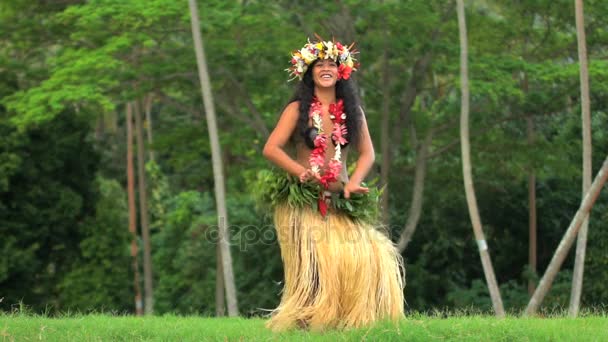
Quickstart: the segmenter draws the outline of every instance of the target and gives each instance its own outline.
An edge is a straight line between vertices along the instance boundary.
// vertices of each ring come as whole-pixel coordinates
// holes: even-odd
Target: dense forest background
[[[0,0],[0,311],[24,305],[37,312],[94,311],[135,312],[135,290],[127,189],[128,115],[142,118],[143,136],[134,150],[145,163],[145,184],[136,190],[148,200],[144,210],[149,221],[154,313],[215,314],[217,306],[217,220],[211,151],[191,32],[187,0],[73,0],[51,1]],[[258,315],[278,305],[282,278],[281,258],[269,214],[255,210],[256,174],[270,165],[261,155],[264,142],[295,87],[287,82],[290,53],[318,33],[324,38],[357,43],[361,68],[353,76],[358,83],[376,151],[376,164],[369,177],[385,185],[383,219],[407,262],[407,310],[462,309],[491,310],[491,304],[471,226],[463,187],[458,129],[460,109],[458,25],[454,1],[305,1],[205,0],[198,3],[222,150],[232,258],[239,309],[242,315]],[[578,54],[573,0],[466,0],[471,94],[470,130],[473,174],[480,213],[506,311],[519,312],[529,300],[529,283],[537,282],[581,202],[582,144]],[[608,150],[608,1],[590,0],[585,1],[585,23],[589,64],[594,175]],[[605,309],[608,297],[608,196],[604,190],[591,212],[582,297],[582,308]],[[548,309],[566,307],[569,302],[574,254],[572,250],[543,305]],[[530,183],[535,195],[537,242],[532,250],[529,245]],[[143,289],[143,239],[137,237],[137,287]],[[537,260],[536,270],[530,266],[530,252]],[[409,241],[402,239],[404,230],[412,234]]]

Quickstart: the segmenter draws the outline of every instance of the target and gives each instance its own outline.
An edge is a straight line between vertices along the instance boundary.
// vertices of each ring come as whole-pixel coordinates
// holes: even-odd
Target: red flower
[[[345,64],[340,64],[338,74],[338,79],[342,79],[347,80],[349,79],[353,69]]]
[[[319,180],[324,189],[328,189],[329,187],[329,183],[328,176],[327,174],[323,174]]]
[[[345,125],[336,123],[335,122],[332,133],[332,138],[335,143],[342,145],[346,144],[348,142],[346,138],[345,137],[347,134],[347,130]]]
[[[327,204],[324,198],[324,196],[320,196],[318,200],[318,207],[320,212],[323,217],[325,217],[327,213]]]
[[[326,135],[324,134],[318,134],[315,138],[314,142],[314,146],[316,147],[320,147],[323,149],[327,148],[326,147]]]
[[[334,175],[334,177],[340,173],[342,167],[342,163],[340,161],[333,159],[329,161],[329,165],[328,165],[330,172],[330,173]]]
[[[335,117],[331,120],[336,123],[341,123],[345,120],[341,117],[344,112],[344,107],[343,100],[341,99],[340,98],[336,104],[330,104],[329,108],[329,112]]]
[[[309,162],[312,166],[316,165],[320,167],[324,164],[324,149],[320,148],[315,148],[311,153],[309,160]]]
[[[313,102],[311,105],[309,112],[309,117],[312,118],[313,118],[314,115],[316,111],[317,112],[321,113],[322,111],[322,105],[318,99],[314,98],[313,97]]]
[[[337,179],[336,174],[331,171],[332,170],[327,170],[320,179],[320,183],[324,186],[325,189],[328,189],[330,183],[337,181]]]

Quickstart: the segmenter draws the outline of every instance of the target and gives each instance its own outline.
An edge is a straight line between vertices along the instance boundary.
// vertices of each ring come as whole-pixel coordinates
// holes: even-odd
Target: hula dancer
[[[281,174],[265,173],[263,197],[273,207],[275,223],[284,267],[285,281],[280,304],[273,312],[267,326],[276,331],[297,328],[317,330],[365,326],[378,320],[397,320],[403,317],[404,303],[404,272],[402,258],[386,234],[376,229],[378,223],[376,219],[378,192],[376,188],[368,188],[361,183],[374,163],[374,151],[368,128],[355,85],[350,76],[358,67],[353,48],[336,41],[323,41],[319,39],[294,52],[288,70],[293,77],[299,79],[296,92],[283,111],[264,148],[264,156],[281,169]],[[358,158],[354,172],[349,176],[344,162],[351,148],[356,150]]]

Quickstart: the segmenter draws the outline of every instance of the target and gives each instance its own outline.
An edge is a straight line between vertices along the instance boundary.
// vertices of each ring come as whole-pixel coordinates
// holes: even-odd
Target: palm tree
[[[238,310],[231,255],[228,240],[228,220],[225,199],[225,187],[224,178],[216,120],[214,104],[204,50],[203,41],[201,36],[197,5],[195,0],[189,0],[189,6],[190,10],[192,31],[201,88],[207,123],[211,147],[215,189],[216,204],[218,212],[219,242],[221,259],[222,263],[221,267],[226,293],[226,298],[229,316],[238,316]]]
[[[457,9],[461,52],[460,56],[461,86],[461,111],[460,130],[464,185],[469,212],[473,227],[475,237],[478,244],[481,261],[495,312],[498,317],[504,317],[505,314],[502,301],[492,265],[486,241],[483,232],[474,189],[472,176],[470,154],[470,145],[468,120],[469,114],[468,56],[468,47],[464,5],[463,0],[457,0]]]
[[[132,236],[131,245],[131,250],[132,264],[134,275],[134,281],[135,303],[136,314],[139,316],[143,315],[143,308],[140,285],[139,273],[138,252],[136,224],[135,183],[133,157],[133,128],[132,107],[130,102],[127,105],[126,121],[127,135],[127,189],[128,197],[129,219],[129,230]]]
[[[525,315],[534,315],[551,286],[553,281],[565,259],[583,223],[587,218],[592,207],[602,188],[608,179],[608,157],[606,157],[600,170],[596,176],[588,191],[585,195],[581,204],[556,250],[549,264],[526,309]]]
[[[147,199],[147,192],[145,176],[145,154],[143,132],[143,127],[140,107],[138,101],[134,101],[134,109],[136,128],[136,138],[138,150],[137,154],[138,164],[138,175],[140,214],[140,220],[142,233],[143,247],[144,293],[145,298],[144,305],[144,310],[146,314],[152,314],[154,310],[153,281],[153,273],[152,266],[150,234]]]
[[[584,17],[583,0],[575,0],[575,17],[577,34],[581,97],[582,126],[583,144],[583,172],[582,191],[583,197],[588,190],[591,184],[592,172],[592,152],[590,107],[588,70],[586,44],[586,40],[584,26]],[[578,314],[580,303],[584,270],[584,264],[587,240],[588,222],[588,218],[584,220],[578,235],[575,263],[574,267],[572,287],[569,310],[569,315],[574,317]]]
[[[149,146],[153,146],[153,136],[152,129],[153,129],[151,112],[152,108],[152,101],[153,99],[152,94],[147,94],[149,95],[145,96],[144,103],[145,121],[145,125],[147,136],[147,141]],[[151,147],[149,149],[149,160],[155,162],[155,154]]]

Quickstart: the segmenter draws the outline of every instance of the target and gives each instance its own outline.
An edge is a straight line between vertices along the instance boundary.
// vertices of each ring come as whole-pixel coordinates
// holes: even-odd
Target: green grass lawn
[[[563,317],[547,318],[509,318],[500,320],[489,316],[463,316],[444,318],[418,315],[408,317],[397,325],[382,323],[370,328],[354,330],[318,332],[296,331],[277,334],[266,330],[263,319],[160,316],[143,318],[131,316],[86,315],[58,318],[16,314],[12,315],[0,314],[0,341],[268,341],[310,340],[315,341],[441,341],[445,340],[468,341],[608,341],[608,317],[604,315],[589,316],[573,319]]]

